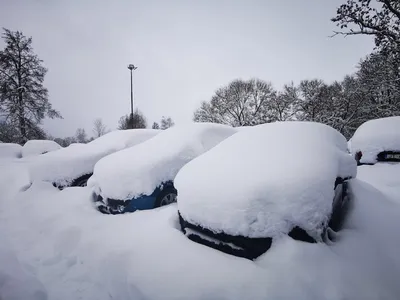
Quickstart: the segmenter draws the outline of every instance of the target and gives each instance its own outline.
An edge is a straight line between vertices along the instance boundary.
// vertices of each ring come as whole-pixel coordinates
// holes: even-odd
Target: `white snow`
[[[134,129],[130,130],[119,130],[111,132],[87,144],[75,144],[57,151],[50,152],[39,156],[29,164],[29,170],[32,181],[42,180],[43,181],[53,182],[61,186],[67,186],[71,184],[73,180],[83,175],[92,173],[94,166],[98,160],[110,154],[123,149],[129,147],[139,144],[153,137],[160,132],[159,130],[145,129]]]
[[[241,131],[221,143],[210,151],[183,167],[175,179],[175,185],[178,191],[178,205],[181,215],[189,222],[200,225],[216,232],[224,232],[231,235],[239,235],[251,237],[275,237],[287,233],[295,226],[300,226],[317,240],[321,240],[322,225],[327,223],[331,213],[335,179],[339,176],[343,178],[356,176],[356,161],[346,153],[347,145],[346,139],[338,132],[332,128],[323,124],[307,122],[277,122],[254,127],[250,130]]]
[[[391,198],[369,184],[360,180],[352,180],[350,184],[351,192],[354,196],[354,208],[345,227],[339,234],[338,241],[331,245],[302,243],[285,236],[275,239],[270,250],[253,262],[245,259],[237,258],[193,242],[178,230],[177,205],[126,215],[103,215],[94,210],[90,201],[91,193],[90,188],[68,188],[60,192],[49,184],[37,182],[28,190],[22,189],[30,181],[22,164],[16,164],[7,170],[0,168],[0,222],[1,256],[0,272],[7,282],[0,280],[0,299],[56,299],[60,300],[81,299],[93,300],[118,299],[161,300],[191,299],[196,300],[224,299],[235,300],[249,299],[254,300],[297,299],[299,300],[374,299],[396,300],[400,298],[400,288],[398,281],[400,274],[400,238],[397,233],[400,226],[400,207]],[[390,169],[393,177],[400,183],[399,170]]]
[[[60,145],[53,141],[49,140],[30,140],[26,142],[22,148],[22,156],[25,157],[34,156],[57,150],[62,148]]]
[[[353,208],[336,242],[328,245],[323,243],[312,244],[296,241],[287,236],[276,237],[269,251],[254,261],[238,258],[190,241],[179,229],[177,210],[177,205],[173,204],[162,208],[123,215],[103,215],[92,207],[90,188],[66,188],[62,192],[45,182],[34,182],[28,190],[30,180],[26,161],[13,159],[6,162],[0,161],[0,299],[37,300],[53,299],[62,300],[80,299],[93,300],[125,299],[146,300],[212,300],[219,299],[240,300],[244,299],[257,300],[295,299],[300,300],[333,300],[342,299],[365,300],[400,300],[400,257],[397,252],[400,247],[400,168],[399,164],[377,164],[373,166],[362,166],[358,168],[357,179],[351,180],[349,185],[353,201]],[[224,184],[225,178],[221,177],[217,182]],[[239,161],[235,163],[238,168],[242,167]]]
[[[0,247],[0,299],[27,300],[25,299],[39,300],[43,300],[47,299],[47,294],[42,284],[31,274],[24,269],[8,242],[6,237],[2,236]]]
[[[10,143],[1,143],[0,146],[0,159],[11,159],[20,158],[22,155],[22,146],[18,144]]]
[[[174,179],[178,171],[188,162],[207,151],[222,141],[236,132],[236,129],[225,125],[206,123],[192,123],[183,125],[176,125],[164,131],[154,138],[144,143],[133,148],[126,149],[108,156],[99,161],[94,168],[94,174],[90,184],[96,191],[100,192],[104,199],[108,198],[124,200],[143,194],[150,195],[158,185],[166,181]]]
[[[400,204],[400,163],[382,162],[374,165],[363,165],[358,167],[357,178],[358,178],[372,185],[380,190],[384,193],[390,196],[390,198]]]
[[[358,128],[351,139],[351,152],[353,156],[359,151],[362,150],[362,157],[360,161],[362,163],[376,163],[378,154],[383,151],[400,151],[400,117],[389,117],[379,119],[371,120],[364,123]]]

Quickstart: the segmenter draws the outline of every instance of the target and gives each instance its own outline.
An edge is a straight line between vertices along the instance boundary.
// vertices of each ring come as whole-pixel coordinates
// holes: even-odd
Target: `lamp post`
[[[131,112],[130,119],[132,128],[133,130],[133,70],[135,70],[138,68],[132,64],[129,64],[128,67],[129,71],[130,69],[131,85]]]

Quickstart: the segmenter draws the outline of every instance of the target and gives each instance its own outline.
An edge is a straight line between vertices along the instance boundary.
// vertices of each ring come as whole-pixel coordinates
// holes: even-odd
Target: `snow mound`
[[[150,195],[154,190],[158,186],[163,182],[173,180],[180,169],[187,163],[198,156],[212,148],[226,138],[237,132],[236,129],[225,125],[205,123],[193,123],[182,125],[176,125],[164,131],[154,138],[136,147],[124,150],[104,158],[95,165],[92,185],[95,180],[101,191],[101,195],[105,198],[127,200],[140,195]]]
[[[358,128],[351,139],[350,147],[353,157],[358,151],[362,151],[362,157],[360,161],[362,163],[376,163],[378,154],[383,151],[400,151],[400,117],[389,117],[379,119],[371,120],[364,123]]]
[[[18,144],[10,143],[1,143],[0,146],[0,159],[7,159],[20,158],[22,155],[22,146]]]
[[[239,132],[218,145],[210,151],[183,167],[175,179],[175,185],[179,192],[178,199],[178,208],[183,218],[190,223],[204,227],[216,232],[222,232],[232,235],[239,235],[253,238],[258,237],[273,237],[288,233],[295,226],[300,226],[318,241],[322,232],[322,224],[326,224],[331,214],[334,194],[334,184],[337,177],[356,177],[356,161],[346,153],[347,145],[346,139],[334,129],[323,124],[307,122],[277,122],[256,126],[252,129]]]
[[[159,130],[147,129],[133,129],[131,130],[119,130],[111,132],[87,144],[75,144],[65,148],[39,156],[29,164],[29,171],[32,181],[42,180],[54,183],[60,186],[69,186],[73,181],[81,176],[92,173],[94,166],[98,160],[112,153],[141,143],[153,137],[160,132]]]
[[[23,157],[34,156],[38,155],[57,150],[62,148],[59,144],[53,141],[49,140],[30,140],[26,142],[22,148],[22,155]]]
[[[10,291],[21,295],[19,299],[36,299],[32,296],[41,286],[26,280],[27,274],[36,277],[36,282],[43,284],[48,299],[66,300],[77,299],[96,299],[175,300],[180,299],[203,300],[227,299],[232,300],[274,300],[278,299],[315,300],[351,299],[358,300],[384,299],[389,300],[400,300],[400,288],[398,281],[400,274],[400,239],[397,233],[400,225],[400,207],[367,183],[355,179],[350,182],[349,187],[353,197],[354,208],[351,212],[343,230],[338,233],[338,241],[331,245],[323,243],[311,244],[298,241],[286,236],[275,240],[269,251],[254,261],[235,257],[190,241],[178,229],[177,205],[173,204],[156,210],[141,211],[131,215],[105,216],[95,211],[90,202],[90,188],[71,188],[58,192],[48,183],[34,183],[30,189],[9,197],[0,192],[0,273],[14,272],[17,267],[4,252],[4,238],[10,239],[11,249],[27,273],[15,274],[15,285],[8,289],[0,288],[0,299],[11,299],[4,293]],[[0,190],[9,195],[14,193],[8,182],[0,181]],[[0,169],[0,175],[10,179],[9,169]],[[18,170],[15,174],[15,179],[20,178]],[[184,274],[184,276],[171,276],[171,274]],[[26,294],[19,294],[26,289]]]

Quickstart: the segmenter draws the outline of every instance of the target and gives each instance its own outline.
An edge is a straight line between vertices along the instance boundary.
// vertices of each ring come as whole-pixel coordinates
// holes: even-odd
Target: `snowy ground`
[[[287,237],[274,241],[272,248],[255,262],[234,257],[194,243],[183,236],[178,228],[176,205],[153,210],[121,215],[103,215],[94,210],[90,201],[91,193],[90,188],[70,188],[60,191],[47,183],[35,183],[28,189],[29,182],[28,173],[23,163],[7,163],[2,161],[0,168],[0,299],[205,299],[400,299],[400,293],[400,259],[398,252],[400,241],[398,230],[400,223],[400,165],[387,165],[363,166],[359,168],[359,179],[353,180],[350,187],[354,198],[354,207],[348,223],[340,235],[339,241],[332,245],[302,243]]]

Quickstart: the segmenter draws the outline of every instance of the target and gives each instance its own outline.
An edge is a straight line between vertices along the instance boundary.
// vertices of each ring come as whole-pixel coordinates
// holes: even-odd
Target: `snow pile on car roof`
[[[38,155],[57,150],[61,148],[62,148],[59,144],[53,141],[49,140],[30,140],[26,142],[22,148],[22,155],[23,157],[34,156]]]
[[[81,176],[92,173],[94,166],[98,160],[109,154],[140,143],[149,139],[159,133],[159,130],[147,129],[134,129],[130,130],[119,130],[111,132],[87,144],[77,144],[52,152],[39,156],[35,160],[30,163],[29,168],[30,176],[33,181],[40,180],[52,182],[60,186],[65,186],[70,185],[73,181]]]
[[[144,143],[133,148],[127,149],[106,157],[97,163],[94,170],[94,179],[100,187],[102,196],[106,198],[125,200],[141,195],[150,195],[158,185],[166,181],[173,180],[180,168],[196,157],[207,151],[229,136],[236,133],[236,129],[229,126],[219,124],[199,123],[191,123],[183,125],[176,125],[164,131],[154,138]]]
[[[295,226],[301,227],[319,241],[322,230],[321,224],[326,224],[331,213],[334,194],[334,184],[337,177],[354,177],[356,173],[356,161],[346,151],[347,146],[346,139],[338,132],[332,128],[323,124],[307,122],[277,122],[257,126],[250,130],[239,132],[200,157],[185,166],[178,174],[175,180],[175,185],[178,191],[178,208],[183,218],[193,224],[200,225],[216,232],[252,237],[272,237],[287,233]]]
[[[18,144],[10,143],[1,143],[0,146],[0,159],[20,158],[22,154],[22,146]]]
[[[364,123],[358,128],[351,139],[351,152],[354,156],[358,151],[362,151],[362,157],[360,161],[362,163],[377,163],[377,156],[380,152],[387,151],[400,151],[400,117],[389,117],[379,119],[371,120]]]

